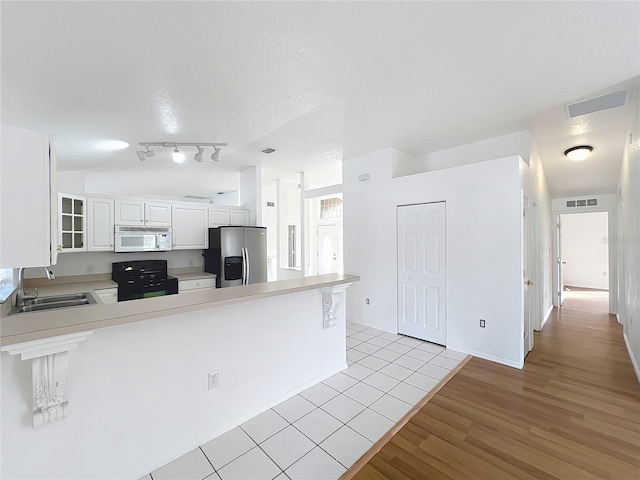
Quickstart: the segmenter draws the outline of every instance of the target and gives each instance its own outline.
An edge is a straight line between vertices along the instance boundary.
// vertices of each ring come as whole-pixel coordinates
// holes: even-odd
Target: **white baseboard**
[[[616,315],[617,322],[620,324],[622,324],[620,317],[618,313],[614,314]]]
[[[551,305],[548,310],[546,314],[543,319],[540,329],[541,331],[544,327],[544,326],[548,320],[553,310],[554,307],[555,306]]]
[[[346,369],[349,366],[345,363],[342,367],[330,371],[304,384],[297,388],[277,397],[269,402],[254,409],[201,436],[193,441],[174,450],[172,454],[167,456],[167,460],[162,463],[154,466],[144,472],[139,472],[131,477],[136,478],[141,478],[179,457],[191,451],[251,419],[269,409],[296,395],[301,392]]]
[[[640,384],[640,369],[632,351],[626,332],[623,335],[627,350],[633,366],[637,377]]]
[[[487,360],[497,363],[505,365],[513,368],[522,369],[524,365],[524,360],[521,362],[516,362],[498,357],[478,352],[473,352],[472,350],[471,355]]]

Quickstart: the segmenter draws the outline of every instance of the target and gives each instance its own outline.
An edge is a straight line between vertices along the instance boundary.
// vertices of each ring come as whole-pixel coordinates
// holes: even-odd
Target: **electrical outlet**
[[[366,297],[365,302],[368,306],[370,304],[370,300],[371,299],[367,298]]]
[[[480,319],[480,326],[481,328],[485,328],[486,324],[486,321],[484,319]]]
[[[218,387],[219,385],[219,371],[208,372],[208,389],[212,389]]]
[[[86,265],[86,273],[93,273],[94,271],[94,266],[92,265]]]

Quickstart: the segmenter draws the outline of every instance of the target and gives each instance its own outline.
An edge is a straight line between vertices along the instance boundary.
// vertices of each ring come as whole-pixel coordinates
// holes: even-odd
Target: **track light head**
[[[214,161],[219,162],[220,160],[219,155],[220,149],[218,146],[214,145],[213,148],[214,148],[214,152],[211,156],[211,159]]]
[[[198,146],[197,145],[198,150],[196,154],[194,156],[194,160],[198,162],[202,162],[203,160],[203,154],[204,150],[202,147]]]
[[[155,152],[152,150],[150,150],[148,145],[143,145],[146,147],[146,151],[138,151],[136,152],[140,161],[144,161],[146,159],[155,156]]]
[[[179,150],[177,146],[178,145],[174,145],[174,150],[172,154],[173,161],[179,164],[185,163],[186,159],[186,155]]]

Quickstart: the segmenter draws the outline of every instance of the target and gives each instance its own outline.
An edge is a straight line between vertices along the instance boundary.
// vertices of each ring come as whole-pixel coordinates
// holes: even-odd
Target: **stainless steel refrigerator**
[[[217,274],[216,283],[217,288],[267,282],[267,262],[266,227],[223,226],[225,227],[209,228],[209,248],[204,251],[205,266],[204,271]]]

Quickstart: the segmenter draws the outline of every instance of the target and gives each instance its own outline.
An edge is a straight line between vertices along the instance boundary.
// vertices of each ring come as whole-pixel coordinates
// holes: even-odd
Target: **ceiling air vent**
[[[597,206],[597,199],[592,199],[570,200],[566,202],[566,206],[570,208],[575,207],[596,206]]]
[[[625,104],[627,96],[627,90],[622,90],[605,95],[566,105],[567,113],[568,117],[571,118],[599,111],[613,108],[621,106]]]
[[[270,147],[268,147],[260,151],[265,154],[271,154],[275,152],[277,150]]]

